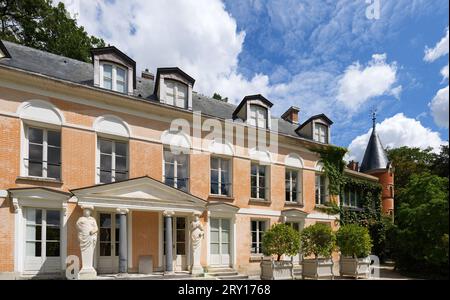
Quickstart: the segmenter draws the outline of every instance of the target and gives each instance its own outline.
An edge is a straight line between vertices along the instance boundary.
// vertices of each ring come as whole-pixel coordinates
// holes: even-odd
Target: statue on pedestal
[[[82,259],[82,267],[78,275],[78,279],[92,279],[96,278],[97,273],[93,266],[93,260],[97,239],[98,228],[96,220],[91,215],[93,210],[93,206],[87,206],[83,208],[83,216],[79,218],[76,224],[78,232],[78,237],[80,244],[81,253]]]
[[[201,247],[201,242],[204,236],[204,230],[202,225],[199,219],[199,214],[194,214],[194,218],[191,224],[191,237],[192,253],[193,257],[191,269],[191,274],[198,275],[203,274],[203,269],[200,263],[200,256],[201,252],[200,245]]]

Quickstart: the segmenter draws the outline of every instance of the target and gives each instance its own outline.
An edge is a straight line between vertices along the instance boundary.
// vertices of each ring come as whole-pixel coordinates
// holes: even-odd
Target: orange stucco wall
[[[129,126],[133,136],[129,141],[129,172],[131,178],[147,175],[158,180],[162,180],[163,169],[163,146],[159,141],[162,131],[169,129],[169,124],[159,120],[153,120],[122,111],[109,110],[89,105],[76,103],[56,98],[0,87],[0,190],[19,187],[32,187],[41,186],[66,191],[72,189],[95,185],[96,133],[92,130],[95,119],[103,115],[114,115],[123,119]],[[50,102],[62,112],[67,125],[62,127],[62,183],[52,183],[18,178],[20,174],[20,164],[21,121],[15,114],[20,104],[31,99],[39,99]],[[211,154],[206,152],[191,154],[189,162],[190,168],[190,193],[205,200],[214,201],[221,201],[243,208],[251,208],[262,210],[280,211],[291,207],[284,203],[284,157],[291,152],[297,153],[303,158],[305,167],[313,169],[319,157],[298,145],[294,148],[280,148],[276,163],[269,166],[270,186],[270,203],[261,203],[250,200],[250,169],[251,161],[248,157],[247,149],[236,149],[238,156],[232,157],[232,195],[228,198],[217,198],[209,195],[210,162]],[[139,255],[153,255],[154,267],[158,266],[158,213],[133,211],[132,215],[133,271],[137,271]],[[250,258],[250,222],[251,218],[266,219],[272,224],[280,221],[279,217],[240,215],[236,215],[236,263],[239,270],[247,270],[251,273],[259,270],[259,262],[252,262]],[[13,270],[14,222],[10,201],[0,198],[0,264],[0,272],[8,272]],[[76,221],[82,214],[81,208],[75,203],[69,203],[67,211],[67,227],[68,231],[67,254],[80,256],[79,246],[75,225]],[[295,207],[308,213],[314,211],[314,171],[305,169],[303,173],[303,197],[304,207]],[[202,253],[201,262],[205,267],[208,263],[206,256],[208,241],[204,238],[201,248]],[[72,93],[73,98],[77,96],[75,92],[60,90],[52,86],[46,86],[58,93]],[[165,113],[159,117],[174,118],[174,112],[167,108]],[[97,103],[104,104],[108,99],[96,99],[84,99]],[[202,220],[207,226],[207,214],[203,213]]]

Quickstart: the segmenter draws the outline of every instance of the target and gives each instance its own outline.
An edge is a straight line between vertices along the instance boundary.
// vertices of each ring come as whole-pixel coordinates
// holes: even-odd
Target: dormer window
[[[117,65],[108,63],[101,63],[101,79],[100,86],[105,89],[111,90],[123,93],[127,92],[128,88],[127,87],[127,73],[125,69]]]
[[[251,103],[250,108],[250,109],[248,121],[249,121],[249,125],[255,126],[259,128],[267,128],[267,109],[264,107],[258,105],[252,104]]]
[[[297,134],[302,137],[307,138],[319,143],[328,144],[330,143],[330,128],[333,123],[325,114],[321,114],[313,116],[306,121],[297,128],[296,131]]]
[[[136,62],[116,48],[112,46],[110,47],[92,49],[92,60],[94,64],[94,85],[105,89],[125,94],[132,95],[136,86]]]
[[[172,80],[167,79],[163,82],[165,83],[166,91],[166,104],[172,105],[183,108],[187,108],[187,102],[188,86],[182,83]]]
[[[194,79],[177,67],[171,67],[169,68],[158,68],[155,81],[155,86],[154,95],[158,98],[161,103],[177,107],[192,110],[192,90],[196,79]]]
[[[273,105],[271,102],[261,95],[259,94],[257,95],[252,95],[244,97],[244,98],[238,106],[233,113],[233,119],[240,119],[248,124],[248,125],[253,126],[260,128],[269,129],[271,128],[271,116],[270,109]]]
[[[328,144],[328,127],[325,125],[316,123],[315,125],[314,134],[314,140],[318,142],[326,144],[327,142]]]

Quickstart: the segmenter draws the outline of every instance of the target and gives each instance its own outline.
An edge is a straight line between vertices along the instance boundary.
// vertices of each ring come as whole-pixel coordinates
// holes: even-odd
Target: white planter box
[[[267,260],[263,260],[260,265],[261,267],[261,274],[260,276],[262,280],[290,280],[294,279],[293,268],[293,263],[290,261],[281,261]]]
[[[352,258],[340,256],[340,275],[343,276],[347,275],[348,276],[352,276],[356,278],[363,277],[364,277],[368,278],[370,274],[370,263],[371,261],[369,257],[363,258]]]
[[[311,278],[318,279],[323,278],[334,279],[333,268],[334,264],[331,258],[327,259],[304,259],[302,262],[302,278]]]

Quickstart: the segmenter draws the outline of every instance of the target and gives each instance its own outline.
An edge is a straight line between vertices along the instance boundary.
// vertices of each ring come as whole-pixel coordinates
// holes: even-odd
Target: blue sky
[[[195,90],[208,96],[217,91],[237,104],[246,94],[261,93],[274,102],[273,115],[281,115],[291,104],[300,107],[301,122],[316,113],[326,113],[335,123],[332,129],[332,143],[350,148],[350,158],[361,159],[371,125],[370,110],[375,107],[378,112],[379,134],[386,147],[397,147],[405,145],[424,148],[431,146],[437,151],[448,139],[448,0],[374,0],[366,1],[380,3],[379,19],[369,19],[366,15],[367,7],[372,5],[364,0],[241,0],[200,0],[102,1],[64,0],[70,11],[76,14],[78,21],[89,33],[101,36],[109,43],[115,45],[133,57],[141,69],[148,68],[153,71],[162,66],[178,66],[197,79]],[[447,75],[443,76],[440,71],[447,65]],[[428,48],[429,58],[424,56]]]

